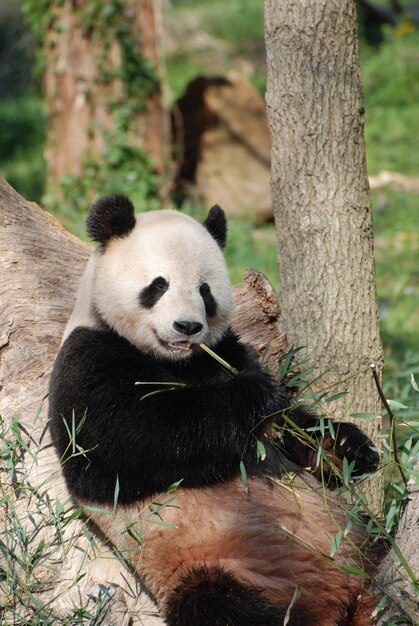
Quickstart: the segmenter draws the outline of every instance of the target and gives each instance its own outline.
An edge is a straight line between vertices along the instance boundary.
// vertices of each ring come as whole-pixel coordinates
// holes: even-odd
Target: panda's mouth
[[[170,342],[163,340],[154,330],[155,335],[159,342],[162,347],[173,356],[176,355],[185,355],[191,352],[193,348],[196,344],[188,340],[183,340],[175,342]]]
[[[166,346],[170,351],[175,352],[188,352],[192,349],[195,344],[189,341],[180,341],[178,342],[168,342],[167,341]]]

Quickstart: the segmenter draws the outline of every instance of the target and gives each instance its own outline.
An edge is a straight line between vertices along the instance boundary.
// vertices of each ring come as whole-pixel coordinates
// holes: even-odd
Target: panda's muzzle
[[[183,320],[174,321],[172,325],[175,331],[183,335],[190,336],[195,335],[201,332],[203,328],[203,326],[200,322]],[[185,340],[176,341],[168,342],[167,346],[171,351],[175,351],[186,352],[191,350],[195,344],[191,341]]]
[[[173,338],[169,341],[165,340],[155,332],[156,337],[161,345],[173,355],[189,353],[192,349],[198,346],[198,340],[193,341],[193,336],[199,334],[203,329],[203,324],[197,321],[181,320],[177,320],[172,323],[172,327],[176,332],[176,334],[183,335],[183,338],[179,338],[179,341]],[[184,337],[191,337],[190,341]]]

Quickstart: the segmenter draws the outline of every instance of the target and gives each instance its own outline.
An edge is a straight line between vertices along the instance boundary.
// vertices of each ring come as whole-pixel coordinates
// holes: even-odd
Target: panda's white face
[[[219,340],[229,324],[232,311],[232,294],[226,266],[220,247],[204,226],[187,216],[175,211],[166,210],[141,214],[137,220],[135,226],[126,236],[111,238],[104,247],[96,250],[92,286],[93,304],[100,317],[113,329],[142,351],[158,356],[174,359],[187,358],[201,341],[212,346]]]

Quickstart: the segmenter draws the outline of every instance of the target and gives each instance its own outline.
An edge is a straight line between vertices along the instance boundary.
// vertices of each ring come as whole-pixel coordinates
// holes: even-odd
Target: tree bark
[[[144,114],[136,116],[136,134],[143,139],[142,146],[146,153],[152,157],[157,171],[162,174],[167,168],[167,163],[170,146],[170,131],[169,116],[163,105],[163,80],[164,76],[162,0],[127,0],[127,6],[133,17],[133,32],[138,33],[138,44],[141,57],[150,61],[155,69],[160,80],[146,101]]]
[[[106,133],[115,129],[114,110],[126,108],[130,95],[130,86],[123,74],[123,66],[131,61],[125,57],[127,52],[100,15],[93,24],[86,25],[86,14],[93,9],[86,0],[67,0],[63,3],[51,3],[55,15],[45,36],[44,47],[46,58],[45,91],[50,121],[46,152],[47,172],[47,189],[56,193],[65,174],[80,175],[84,172],[86,157],[99,157],[107,144]],[[134,120],[128,136],[134,145],[141,148],[152,157],[157,172],[162,173],[167,159],[169,125],[167,115],[163,108],[161,86],[159,79],[144,102],[133,102],[130,111],[126,113],[125,123]],[[161,0],[125,0],[123,19],[128,26],[135,48],[129,53],[136,54],[138,58],[149,62],[160,79],[162,74],[161,37]],[[141,80],[139,76],[131,78]]]
[[[45,552],[45,556],[31,573],[32,580],[42,581],[42,588],[35,596],[43,607],[49,604],[57,622],[69,616],[74,606],[94,611],[96,598],[107,588],[107,616],[104,625],[126,626],[129,617],[131,626],[154,626],[163,623],[155,607],[138,582],[111,552],[106,542],[96,537],[96,550],[83,532],[86,528],[83,518],[74,519],[63,528],[63,540],[57,540],[57,531],[52,521],[48,502],[62,502],[68,517],[73,512],[62,476],[58,471],[59,462],[52,447],[46,426],[47,402],[41,403],[47,394],[49,376],[59,347],[64,328],[73,307],[80,278],[92,248],[65,231],[56,220],[33,203],[26,202],[0,177],[0,413],[6,430],[10,429],[14,416],[19,415],[26,429],[21,434],[31,453],[24,453],[11,477],[5,461],[0,460],[0,570],[5,565],[3,547],[12,531],[15,515],[19,517],[19,523],[32,538],[36,518],[40,530],[27,547],[18,546],[13,548],[29,555]],[[233,324],[244,340],[253,343],[273,367],[284,347],[284,339],[278,328],[279,309],[275,292],[263,276],[248,269],[246,281],[235,288],[236,315]],[[16,615],[29,617],[31,608],[35,610],[32,596],[20,586],[6,586],[7,580],[14,581],[17,565],[16,560],[6,579],[0,577],[0,607],[7,607],[10,602],[22,602]],[[8,613],[4,615],[4,623],[12,623],[12,617]],[[42,539],[45,548],[36,551]],[[38,495],[47,492],[48,500]],[[29,607],[24,614],[24,599]]]
[[[375,284],[371,209],[363,138],[364,110],[359,71],[356,10],[354,0],[318,0],[308,3],[303,0],[265,0],[265,31],[267,50],[268,79],[266,101],[272,144],[272,196],[278,243],[278,259],[281,283],[281,324],[290,343],[304,347],[304,355],[316,368],[315,376],[323,374],[312,386],[317,391],[329,389],[349,392],[329,406],[335,417],[348,419],[352,413],[380,413],[380,401],[368,366],[374,362],[381,374],[383,357],[379,334]],[[377,442],[381,420],[377,420],[362,420],[361,427]],[[375,484],[369,491],[370,502],[377,511],[381,498],[380,490]]]
[[[418,608],[418,582],[414,590],[412,581],[407,574],[405,569],[401,564],[398,556],[393,548],[380,564],[372,588],[373,592],[380,594],[386,594],[388,598],[384,612],[380,614],[379,626],[391,623],[400,623],[396,618],[404,613],[409,616],[414,624],[417,624]],[[411,569],[418,578],[419,568],[419,485],[415,483],[414,474],[408,482],[407,488],[409,495],[395,538],[396,545],[407,561]],[[419,460],[415,467],[416,476],[419,471]]]

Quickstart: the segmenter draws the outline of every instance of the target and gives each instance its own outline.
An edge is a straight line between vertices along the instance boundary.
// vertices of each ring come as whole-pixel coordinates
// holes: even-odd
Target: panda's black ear
[[[203,225],[208,231],[219,245],[221,249],[224,249],[226,243],[227,231],[227,224],[225,214],[221,207],[218,205],[214,205],[210,210],[207,217],[203,223]]]
[[[134,213],[134,207],[132,203],[127,197],[120,195],[108,195],[102,197],[95,202],[91,208],[87,218],[87,232],[90,238],[99,243],[104,244],[112,238],[117,237],[124,237],[133,229],[136,223],[136,219]]]

